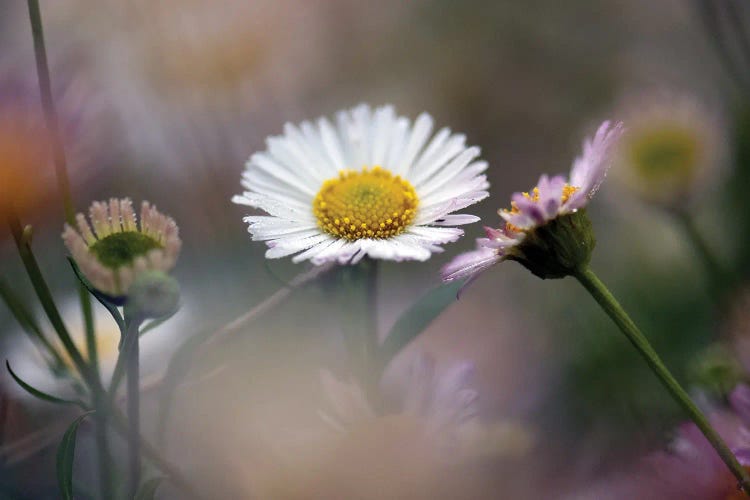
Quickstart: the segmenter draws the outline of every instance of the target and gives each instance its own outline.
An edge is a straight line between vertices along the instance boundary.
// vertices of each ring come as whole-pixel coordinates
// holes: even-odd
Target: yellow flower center
[[[334,236],[352,241],[365,238],[378,239],[387,239],[399,234],[413,221],[418,203],[416,191],[410,183],[399,176],[394,176],[387,170],[375,165],[371,170],[366,167],[359,171],[346,170],[340,172],[338,177],[325,181],[313,202],[313,212],[321,229]]]
[[[561,199],[561,203],[565,203],[570,197],[570,196],[581,188],[566,184],[563,188]],[[531,192],[523,192],[522,195],[526,198],[534,202],[539,202],[539,188],[535,186]],[[511,232],[518,233],[524,230],[508,222],[506,225],[506,231]],[[511,209],[504,212],[514,215],[520,213],[520,211],[515,202],[511,202]]]
[[[685,183],[689,182],[697,166],[701,153],[701,145],[693,131],[676,126],[666,125],[660,128],[653,128],[634,135],[630,140],[630,146],[628,150],[630,161],[637,173],[645,181],[651,183],[662,183],[666,182]]]

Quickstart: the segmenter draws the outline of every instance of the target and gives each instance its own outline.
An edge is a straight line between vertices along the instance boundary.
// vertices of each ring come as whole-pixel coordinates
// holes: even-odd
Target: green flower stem
[[[66,222],[71,225],[75,225],[75,213],[64,148],[59,129],[59,123],[51,88],[51,81],[46,49],[40,8],[38,0],[28,0],[29,17],[32,30],[36,64],[42,106],[44,114],[49,144],[51,148],[58,187],[62,200]],[[94,375],[99,379],[99,368],[94,325],[90,296],[83,285],[79,283],[78,288],[79,295],[85,327],[88,360]]]
[[[140,442],[140,427],[139,354],[139,328],[142,322],[138,319],[126,315],[125,322],[126,330],[118,362],[124,358],[126,363],[127,395],[128,437],[128,459],[129,465],[128,498],[133,498],[137,492],[140,482],[141,457]]]
[[[98,465],[99,469],[99,480],[100,494],[102,498],[109,498],[114,492],[112,488],[113,478],[113,466],[108,434],[109,418],[107,395],[101,390],[96,390],[93,395],[94,403],[96,410],[95,416],[96,420],[95,431],[95,437],[99,461]]]
[[[365,277],[365,306],[367,309],[365,334],[364,343],[364,360],[366,373],[368,376],[371,394],[376,391],[380,378],[376,368],[376,358],[378,354],[379,341],[378,334],[378,314],[377,285],[379,261],[375,259],[371,259],[363,264],[367,266]]]
[[[694,249],[705,270],[710,288],[712,294],[720,293],[723,288],[729,285],[729,274],[714,253],[697,227],[693,218],[690,214],[684,211],[681,211],[674,214],[681,227],[685,235]]]
[[[145,457],[147,457],[157,468],[168,476],[170,481],[184,493],[187,498],[199,499],[200,497],[187,478],[183,476],[176,466],[161,456],[158,450],[145,439],[139,435],[139,443]],[[109,410],[112,416],[112,422],[116,431],[124,437],[129,437],[130,425],[125,415],[114,406],[110,406]]]
[[[726,444],[710,424],[705,416],[698,408],[666,367],[648,341],[612,294],[593,272],[587,268],[582,268],[574,274],[577,279],[589,292],[597,302],[624,334],[642,356],[654,373],[664,385],[672,396],[695,423],[739,482],[739,484],[745,492],[750,492],[750,477]]]
[[[20,256],[36,294],[49,320],[77,370],[90,389],[97,411],[97,444],[100,455],[100,482],[102,492],[111,492],[111,467],[109,463],[110,454],[106,431],[107,413],[101,405],[107,400],[96,369],[85,360],[73,341],[54,302],[52,295],[40,269],[23,229],[17,216],[11,212],[8,219],[10,228]]]
[[[98,380],[94,380],[90,369],[72,339],[54,302],[52,295],[34,255],[17,216],[11,213],[8,218],[8,223],[22,261],[37,296],[49,320],[78,371],[84,380],[90,385],[98,384]]]
[[[40,9],[38,0],[28,0],[28,7],[33,37],[37,71],[41,97],[48,133],[48,138],[52,151],[59,191],[62,197],[66,221],[71,225],[75,223],[75,213],[72,201],[71,191],[64,150],[59,131],[58,118],[51,92],[51,84]]]
[[[56,367],[65,366],[59,353],[51,344],[44,334],[33,316],[23,303],[16,295],[4,279],[0,278],[0,296],[17,321],[35,342],[39,342],[46,352],[53,360]]]

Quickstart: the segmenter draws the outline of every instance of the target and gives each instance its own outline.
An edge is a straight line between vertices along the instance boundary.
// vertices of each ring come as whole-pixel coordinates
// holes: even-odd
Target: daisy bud
[[[62,237],[66,246],[83,274],[98,291],[107,296],[115,303],[123,304],[132,285],[138,276],[149,270],[166,272],[170,270],[176,262],[181,246],[177,225],[172,218],[162,214],[147,202],[143,202],[138,224],[130,199],[111,199],[107,202],[95,202],[91,205],[89,221],[81,213],[76,216],[77,230],[66,224]]]
[[[137,277],[130,288],[125,308],[128,316],[144,319],[166,317],[177,310],[180,296],[180,287],[175,279],[160,271],[146,271]]]

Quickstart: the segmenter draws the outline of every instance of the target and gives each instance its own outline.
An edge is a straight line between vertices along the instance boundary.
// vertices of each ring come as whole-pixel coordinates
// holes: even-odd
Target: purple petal
[[[623,131],[622,123],[618,122],[612,127],[609,121],[605,121],[598,129],[593,139],[588,139],[584,141],[582,154],[576,158],[571,169],[570,184],[580,189],[571,196],[565,206],[568,210],[575,210],[585,205],[598,189],[605,177],[610,164],[610,153]]]
[[[543,224],[546,221],[545,214],[541,207],[535,202],[525,196],[521,193],[513,193],[512,200],[520,213],[513,216],[517,218],[516,215],[522,215],[532,220],[537,225]]]
[[[538,183],[539,199],[537,203],[545,213],[545,220],[551,220],[557,216],[560,208],[563,190],[566,183],[564,177],[560,176],[556,176],[550,179],[547,175],[542,175]]]
[[[729,402],[734,410],[746,425],[750,426],[750,387],[743,384],[736,387],[729,396]]]
[[[464,253],[459,255],[441,269],[442,280],[447,282],[459,279],[470,278],[477,276],[484,271],[501,260],[502,258],[498,251],[490,248],[481,247],[476,250]]]

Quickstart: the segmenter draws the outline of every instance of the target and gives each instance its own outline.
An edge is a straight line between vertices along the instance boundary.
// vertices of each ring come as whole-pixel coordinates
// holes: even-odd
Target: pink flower
[[[603,181],[609,167],[612,148],[622,133],[623,127],[621,123],[612,124],[606,120],[599,128],[593,138],[584,141],[582,154],[573,162],[569,179],[558,175],[551,178],[545,174],[541,176],[537,186],[529,192],[517,192],[512,195],[511,209],[498,211],[507,224],[497,229],[485,227],[487,237],[478,239],[476,250],[457,256],[442,269],[443,281],[450,281],[466,278],[474,278],[482,272],[496,263],[511,257],[518,246],[526,239],[529,234],[564,215],[572,214],[585,207],[596,192]]]

